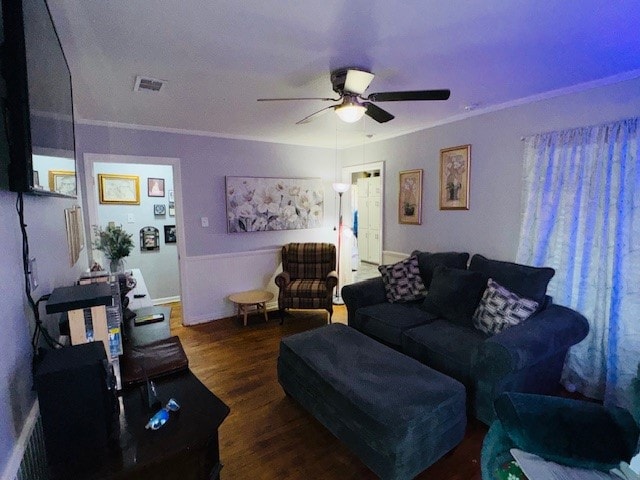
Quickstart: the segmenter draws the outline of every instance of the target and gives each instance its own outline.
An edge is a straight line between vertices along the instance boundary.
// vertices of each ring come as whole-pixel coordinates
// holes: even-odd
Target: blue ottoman
[[[278,378],[283,389],[344,443],[375,473],[382,479],[403,480],[411,479],[436,461],[458,444],[463,438],[466,425],[465,389],[462,384],[390,348],[343,324],[331,324],[314,330],[292,335],[281,340],[278,362]]]

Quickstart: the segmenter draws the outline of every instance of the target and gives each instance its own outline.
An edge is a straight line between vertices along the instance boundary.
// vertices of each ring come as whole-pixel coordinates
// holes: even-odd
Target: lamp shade
[[[347,191],[350,187],[351,186],[347,183],[341,183],[337,182],[332,184],[332,187],[335,192],[339,193],[343,193]]]
[[[336,107],[335,110],[336,113],[341,120],[347,123],[354,123],[362,118],[366,111],[366,107],[363,106],[356,103],[345,103],[341,105]]]

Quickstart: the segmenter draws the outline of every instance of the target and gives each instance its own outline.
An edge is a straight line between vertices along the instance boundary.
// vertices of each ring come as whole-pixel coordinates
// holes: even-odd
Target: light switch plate
[[[209,227],[209,221],[208,217],[201,217],[201,224],[203,228]]]
[[[129,213],[127,216],[127,222],[130,223],[135,223],[135,217],[133,213]]]

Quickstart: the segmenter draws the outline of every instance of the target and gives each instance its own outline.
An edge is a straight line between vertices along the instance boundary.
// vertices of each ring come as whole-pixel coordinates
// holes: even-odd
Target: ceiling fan
[[[364,97],[365,92],[375,75],[365,70],[353,67],[336,69],[331,72],[331,81],[334,91],[339,94],[338,98],[307,97],[299,98],[261,98],[257,101],[316,100],[338,102],[342,103],[324,108],[309,115],[295,124],[305,124],[330,111],[334,110],[341,120],[350,123],[356,122],[365,114],[381,124],[393,119],[394,115],[379,107],[373,102],[441,100],[447,100],[450,95],[450,89],[386,92],[371,93]]]

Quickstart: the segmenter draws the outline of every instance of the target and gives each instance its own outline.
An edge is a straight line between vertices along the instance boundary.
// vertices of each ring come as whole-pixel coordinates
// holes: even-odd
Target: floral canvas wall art
[[[318,228],[322,226],[324,201],[324,192],[321,178],[273,178],[251,177],[234,177],[226,176],[226,182],[227,224],[229,233],[300,229]]]
[[[421,216],[422,196],[422,181],[423,169],[417,169],[415,170],[401,171],[399,175],[400,184],[399,189],[399,224],[411,224],[420,225],[422,220]]]
[[[469,210],[470,170],[470,161],[471,145],[464,145],[440,150],[440,210]]]

